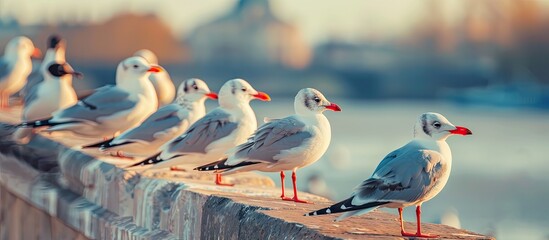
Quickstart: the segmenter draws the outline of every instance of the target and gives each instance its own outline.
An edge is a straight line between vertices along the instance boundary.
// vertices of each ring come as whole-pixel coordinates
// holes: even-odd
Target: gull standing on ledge
[[[218,97],[216,93],[211,92],[206,83],[200,79],[192,78],[181,83],[178,89],[178,96],[172,104],[162,107],[148,118],[139,126],[129,130],[114,138],[98,143],[82,147],[85,148],[98,148],[102,151],[116,152],[117,157],[150,156],[159,152],[162,145],[180,135],[193,123],[204,116],[206,111],[204,102],[206,98],[217,99]]]
[[[32,88],[27,93],[26,92],[22,117],[23,122],[31,121],[35,121],[43,119],[50,118],[54,112],[64,109],[77,103],[77,97],[71,83],[73,75],[79,78],[83,76],[82,73],[74,71],[72,67],[67,63],[51,62],[49,66],[44,73],[43,81],[38,82],[38,84]],[[32,129],[26,128],[18,128],[14,135],[14,140],[20,143],[28,143],[32,134]]]
[[[116,76],[116,86],[106,86],[96,89],[94,93],[79,101],[74,105],[66,109],[55,112],[52,118],[38,121],[29,122],[25,122],[19,125],[19,127],[38,127],[49,126],[45,131],[52,132],[60,131],[63,132],[70,132],[77,135],[86,137],[99,138],[111,137],[130,128],[138,125],[157,109],[157,101],[156,94],[153,87],[148,78],[149,72],[157,72],[162,70],[161,66],[150,65],[144,58],[138,57],[130,57],[121,62],[117,67]]]
[[[172,80],[169,75],[167,71],[162,71],[157,73],[151,73],[149,78],[154,87],[157,94],[158,104],[159,107],[167,105],[172,103],[174,99],[175,93],[175,87]],[[158,59],[156,55],[151,51],[147,49],[143,49],[134,53],[134,56],[139,56],[144,58],[152,64],[158,65]]]
[[[471,131],[465,127],[455,126],[440,114],[428,112],[420,115],[414,127],[414,139],[402,147],[390,153],[383,159],[375,170],[372,176],[357,187],[351,197],[329,207],[306,214],[306,216],[311,216],[344,212],[336,221],[342,220],[351,216],[365,214],[379,207],[398,208],[402,236],[409,237],[439,237],[435,235],[421,233],[421,204],[436,196],[446,184],[451,171],[452,155],[446,140],[450,135],[471,135]],[[409,233],[404,230],[402,215],[403,208],[416,205],[417,233]]]
[[[183,134],[162,147],[162,151],[158,154],[142,161],[131,166],[149,165],[154,164],[150,169],[156,169],[170,167],[178,165],[189,165],[193,168],[201,164],[218,160],[226,157],[226,151],[242,143],[256,130],[257,126],[256,115],[248,103],[253,99],[258,99],[264,101],[270,101],[270,97],[265,93],[256,91],[249,83],[241,79],[234,79],[225,83],[219,91],[219,107],[210,112],[189,127]],[[232,185],[222,183],[220,175],[216,175],[216,184],[221,185]]]
[[[32,70],[32,64],[31,57],[39,58],[42,55],[39,49],[34,47],[33,42],[28,38],[23,36],[12,38],[5,47],[4,55],[0,59],[0,109],[5,109],[9,107],[9,96],[21,90],[25,86],[28,77]]]
[[[39,68],[31,72],[29,76],[26,84],[22,90],[20,91],[20,95],[25,99],[27,94],[36,86],[44,80],[44,75],[47,74],[48,69],[53,62],[61,64],[66,62],[66,56],[65,58],[66,48],[66,44],[65,40],[60,37],[56,35],[49,36],[48,42],[47,49],[44,55],[43,59]],[[72,86],[72,77],[68,81],[69,85]]]
[[[244,143],[231,150],[227,159],[212,163],[196,168],[200,171],[208,171],[213,170],[226,174],[249,171],[280,172],[281,182],[281,199],[298,202],[308,203],[298,198],[296,182],[296,170],[314,163],[326,152],[331,140],[331,129],[329,121],[323,114],[324,110],[341,111],[341,109],[337,104],[329,102],[320,91],[310,88],[305,88],[297,93],[294,103],[295,114],[281,119],[273,119],[263,125]],[[292,170],[292,178],[294,194],[293,198],[286,197],[284,191],[284,174],[285,170]]]

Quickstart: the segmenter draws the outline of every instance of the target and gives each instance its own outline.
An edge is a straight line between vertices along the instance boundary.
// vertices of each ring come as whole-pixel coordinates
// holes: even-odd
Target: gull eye
[[[319,100],[321,99],[315,96],[314,98],[313,98],[315,102],[320,103],[321,100]]]
[[[133,68],[136,69],[140,66],[137,65],[133,65]]]
[[[244,92],[246,92],[248,90],[245,88],[240,89]]]
[[[441,123],[437,121],[436,121],[434,122],[433,122],[432,126],[436,128],[437,129],[439,129],[441,127]]]
[[[193,84],[193,88],[196,90],[198,90],[198,86],[195,84]]]

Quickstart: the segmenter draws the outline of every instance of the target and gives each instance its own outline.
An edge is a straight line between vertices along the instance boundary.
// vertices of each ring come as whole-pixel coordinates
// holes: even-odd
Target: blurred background
[[[424,205],[425,221],[440,222],[495,236],[501,239],[549,239],[549,186],[549,158],[543,151],[549,144],[549,0],[436,0],[402,1],[352,0],[345,1],[283,0],[153,0],[85,1],[54,0],[50,1],[0,0],[0,44],[2,48],[13,36],[26,35],[45,51],[47,37],[55,32],[67,40],[67,58],[74,68],[85,73],[85,79],[73,81],[78,91],[113,83],[116,64],[137,50],[147,48],[155,52],[176,83],[191,77],[200,77],[216,90],[227,80],[237,77],[247,79],[256,89],[270,93],[274,100],[270,103],[252,103],[260,121],[264,117],[282,117],[292,113],[292,97],[302,87],[313,87],[322,91],[331,100],[341,105],[343,113],[326,113],[332,124],[333,138],[329,151],[319,162],[298,172],[300,188],[339,201],[352,193],[352,188],[368,177],[385,154],[406,143],[412,136],[412,126],[420,112],[439,111],[455,124],[470,127],[474,136],[449,138],[454,158],[452,175],[446,188],[439,196]],[[413,210],[405,212],[407,220],[414,220]],[[278,180],[277,174],[267,174]]]

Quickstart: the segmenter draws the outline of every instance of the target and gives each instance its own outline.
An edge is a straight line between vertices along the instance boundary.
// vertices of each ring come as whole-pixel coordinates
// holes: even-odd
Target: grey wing
[[[312,137],[311,133],[305,130],[305,124],[293,117],[289,117],[281,119],[272,120],[259,128],[250,138],[247,142],[237,147],[237,151],[235,153],[235,160],[237,159],[243,161],[253,161],[276,162],[275,156],[279,154],[284,150],[288,150],[302,145],[308,139]],[[235,162],[231,162],[228,164],[235,164]]]
[[[55,112],[52,121],[56,122],[75,121],[92,122],[99,123],[97,119],[103,117],[112,115],[116,113],[128,110],[134,107],[137,103],[136,101],[129,99],[129,93],[114,86],[107,86],[96,89],[94,93],[87,97],[81,100],[76,104],[68,108],[58,112]]]
[[[36,86],[44,80],[44,76],[42,72],[41,73],[40,68],[37,68],[32,71],[28,78],[28,80],[25,86],[21,91],[21,93],[24,97],[24,103],[28,102],[27,97],[27,96],[32,90],[36,88]]]
[[[0,61],[0,81],[4,81],[2,80],[10,73],[13,66],[12,66],[3,58],[1,58]]]
[[[437,180],[439,179],[446,169],[443,165],[442,156],[440,153],[429,150],[413,148],[414,149],[401,149],[402,153],[389,160],[381,167],[375,171],[372,178],[366,180],[356,188],[352,201],[352,205],[360,205],[378,201],[389,202],[414,202],[418,200],[435,185]]]
[[[115,138],[112,143],[115,144],[120,144],[126,142],[132,142],[136,141],[147,142],[151,142],[155,140],[155,135],[160,132],[161,132],[178,125],[186,118],[186,114],[180,114],[181,111],[187,111],[180,106],[175,104],[171,104],[163,107],[158,110],[146,119],[142,124],[137,127],[130,130]]]
[[[182,153],[205,153],[207,146],[216,141],[229,135],[237,129],[238,123],[229,120],[230,115],[223,110],[218,108],[210,112],[190,126],[181,136],[173,140],[168,147],[168,151]]]
[[[24,106],[27,107],[31,105],[38,97],[38,90],[40,89],[36,85],[31,88],[27,88],[25,93],[24,94]]]

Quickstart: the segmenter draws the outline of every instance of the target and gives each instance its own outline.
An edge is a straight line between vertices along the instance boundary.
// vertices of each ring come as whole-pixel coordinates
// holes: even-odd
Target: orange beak
[[[337,112],[341,111],[341,109],[337,104],[333,103],[332,103],[329,105],[325,106],[326,109],[331,110]]]
[[[258,99],[262,101],[271,101],[271,99],[269,95],[263,92],[259,92],[256,94],[252,95],[253,97]]]
[[[212,92],[205,94],[205,96],[211,99],[215,99],[214,100],[218,99],[218,95],[216,93]]]
[[[31,56],[33,58],[40,58],[42,57],[42,53],[40,49],[36,48],[34,48],[34,50]]]
[[[164,71],[162,70],[164,69],[160,66],[154,65],[152,66],[151,67],[151,68],[147,70],[147,72],[151,72],[156,73]]]

